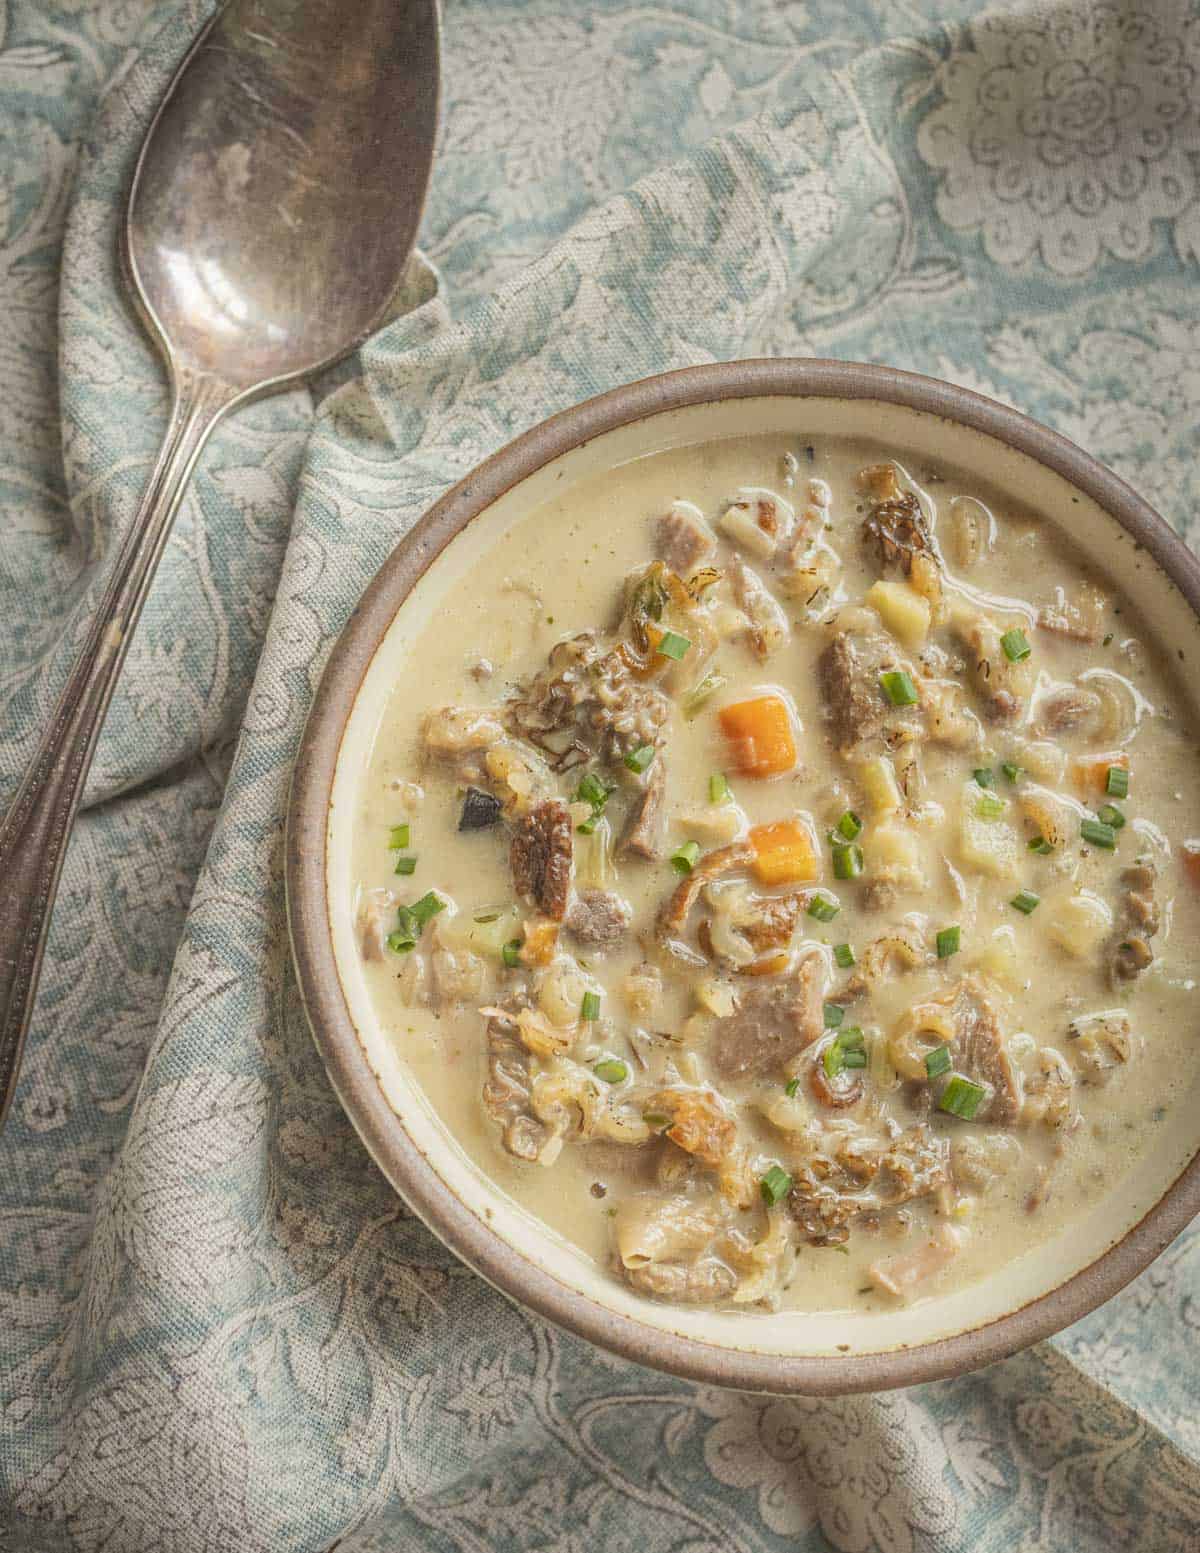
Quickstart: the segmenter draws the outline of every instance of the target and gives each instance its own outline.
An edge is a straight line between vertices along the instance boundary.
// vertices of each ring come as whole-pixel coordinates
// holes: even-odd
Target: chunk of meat
[[[357,921],[362,958],[367,961],[379,961],[385,958],[386,939],[397,910],[397,898],[391,890],[375,888],[364,892],[359,903]]]
[[[763,662],[785,645],[790,636],[787,618],[781,607],[755,572],[739,560],[735,560],[732,570],[734,598],[748,620],[748,640],[757,658]]]
[[[926,1124],[916,1124],[892,1139],[867,1130],[854,1121],[840,1120],[811,1128],[792,1164],[793,1183],[787,1207],[812,1245],[840,1245],[849,1238],[849,1226],[859,1215],[878,1213],[926,1196],[950,1183],[948,1142],[934,1135]]]
[[[517,1010],[493,1009],[486,1011],[487,1078],[481,1094],[485,1111],[500,1128],[503,1148],[515,1157],[535,1162],[551,1136],[548,1130],[530,1109],[531,1072],[529,1051],[518,1036]]]
[[[519,895],[532,902],[548,917],[555,921],[562,921],[566,913],[571,886],[573,848],[570,815],[566,805],[558,800],[547,800],[539,804],[520,820],[514,828],[510,851],[510,858],[515,887]]]
[[[706,854],[679,884],[660,910],[656,926],[657,935],[661,942],[676,937],[684,931],[691,911],[702,889],[712,881],[736,870],[748,868],[754,857],[754,848],[747,842],[736,842]]]
[[[990,618],[975,610],[958,615],[954,622],[956,633],[970,654],[969,677],[987,718],[995,723],[1015,720],[1023,710],[1034,683],[1035,673],[1030,657],[1015,663],[1008,659],[1001,643],[1002,630]]]
[[[835,635],[818,660],[818,678],[835,745],[845,755],[862,753],[875,742],[889,748],[919,737],[922,728],[921,705],[899,708],[892,706],[880,685],[882,674],[897,670],[912,671],[888,637],[842,631]]]
[[[760,895],[744,884],[730,882],[726,885],[716,884],[707,892],[712,912],[701,922],[697,937],[703,952],[710,958],[721,960],[742,975],[771,975],[786,968],[791,945],[799,919],[810,897],[806,892],[793,892],[779,896]]]
[[[915,1251],[876,1262],[868,1268],[867,1276],[874,1285],[896,1297],[906,1298],[950,1264],[961,1248],[961,1231],[942,1222],[924,1244]]]
[[[900,491],[897,484],[895,495],[872,503],[862,526],[862,537],[865,548],[873,556],[881,570],[899,570],[910,574],[916,555],[935,556],[934,545],[928,522],[915,493]]]
[[[564,924],[568,932],[580,942],[593,947],[609,947],[619,941],[628,929],[632,916],[632,909],[627,901],[613,892],[599,889],[591,889],[578,892],[566,914]]]
[[[1026,1078],[1024,1086],[1025,1093],[1020,1119],[1027,1124],[1041,1123],[1052,1129],[1072,1130],[1079,1122],[1079,1114],[1074,1105],[1074,1075],[1066,1060],[1055,1047],[1043,1047],[1038,1053],[1033,1073]]]
[[[1022,1098],[1021,1083],[1008,1055],[995,1008],[978,977],[966,976],[941,1001],[948,1010],[954,1026],[954,1037],[950,1044],[953,1068],[973,1081],[987,1087],[990,1093],[976,1114],[976,1120],[1011,1126],[1020,1116]]]
[[[1140,861],[1123,870],[1120,876],[1121,889],[1117,904],[1117,925],[1111,942],[1109,961],[1111,979],[1117,984],[1135,979],[1153,962],[1154,954],[1150,942],[1160,927],[1160,917],[1155,892],[1157,873],[1155,865],[1149,861]]]
[[[619,852],[632,853],[649,861],[655,860],[661,857],[664,808],[667,785],[666,763],[660,754],[652,763],[645,775],[642,788],[636,799],[624,834],[619,845]]]
[[[671,1118],[671,1124],[664,1134],[681,1149],[708,1165],[717,1166],[730,1153],[736,1139],[736,1126],[715,1091],[678,1087],[657,1091],[650,1097],[646,1109],[651,1112],[660,1112]]]
[[[783,981],[759,984],[742,995],[738,1009],[716,1024],[709,1056],[716,1076],[723,1081],[755,1079],[782,1074],[801,1052],[823,1035],[823,1002],[826,976],[822,956],[809,953],[799,965],[794,975]]]
[[[795,515],[791,504],[767,489],[746,488],[739,491],[720,518],[719,527],[731,541],[763,560],[771,559],[779,547],[787,543],[794,529]]]
[[[674,573],[682,577],[708,560],[716,549],[716,538],[699,509],[690,502],[680,500],[672,503],[668,511],[659,517],[656,527],[656,550],[659,557]]]
[[[669,710],[668,698],[658,689],[636,678],[631,661],[619,650],[604,647],[594,631],[586,631],[554,645],[545,668],[506,705],[505,713],[512,730],[544,752],[556,769],[567,769],[593,756],[613,764],[641,745],[658,745]]]

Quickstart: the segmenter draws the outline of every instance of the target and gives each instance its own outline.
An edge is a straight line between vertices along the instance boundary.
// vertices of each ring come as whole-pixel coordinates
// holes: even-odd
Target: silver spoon
[[[136,517],[120,543],[96,616],[44,736],[0,830],[0,1127],[11,1105],[65,849],[112,690],[181,497],[209,433],[229,410],[315,374],[360,344],[383,321],[412,251],[431,167],[437,123],[439,50],[437,0],[231,0],[202,33],[177,73],[150,127],[133,180],[124,233],[125,269],[135,300],[166,361],[173,399],[163,446]]]

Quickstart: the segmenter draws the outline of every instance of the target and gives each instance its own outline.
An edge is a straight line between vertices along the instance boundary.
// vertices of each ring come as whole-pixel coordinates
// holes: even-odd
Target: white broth
[[[397,671],[354,821],[353,870],[364,973],[377,1018],[454,1137],[485,1174],[518,1203],[647,1298],[746,1309],[871,1310],[965,1286],[1046,1240],[1117,1188],[1197,1080],[1192,971],[1200,910],[1195,740],[1173,672],[1112,580],[1044,520],[971,477],[861,442],[762,435],[670,449],[579,482],[514,525],[476,562]]]

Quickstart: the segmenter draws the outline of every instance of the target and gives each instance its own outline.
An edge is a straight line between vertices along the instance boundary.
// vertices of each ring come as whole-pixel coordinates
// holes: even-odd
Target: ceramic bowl
[[[1132,490],[1067,440],[1008,408],[946,383],[875,366],[810,360],[765,360],[692,368],[621,387],[546,421],[490,458],[432,508],[396,549],[366,593],[329,660],[297,761],[288,823],[287,878],[289,919],[299,979],[317,1045],[345,1109],[383,1173],[436,1235],[499,1290],[539,1314],[619,1355],[693,1380],[759,1391],[820,1394],[883,1389],[940,1378],[991,1362],[1065,1327],[1111,1296],[1155,1257],[1200,1209],[1200,1126],[1181,1105],[1173,1132],[1110,1194],[1055,1239],[967,1288],[881,1314],[744,1313],[673,1307],[645,1300],[566,1244],[490,1183],[449,1135],[372,1014],[355,947],[349,835],[374,733],[391,687],[376,651],[387,637],[393,664],[470,558],[553,490],[629,459],[669,447],[748,432],[865,433],[905,453],[973,469],[1099,552],[1146,619],[1189,661],[1200,651],[1200,566],[1189,550]]]

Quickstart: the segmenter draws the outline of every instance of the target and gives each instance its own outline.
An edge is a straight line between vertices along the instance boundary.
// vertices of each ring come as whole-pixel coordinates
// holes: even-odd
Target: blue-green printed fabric
[[[1187,534],[1200,498],[1200,12],[1190,0],[1037,0],[986,7],[958,0],[448,0],[443,140],[405,311],[332,380],[240,413],[217,434],[180,515],[108,721],[63,882],[22,1084],[0,1147],[0,1548],[7,1553],[158,1553],[418,1549],[438,1553],[691,1553],[1195,1550],[1200,1544],[1200,1427],[1196,1373],[1200,1249],[1186,1234],[1121,1296],[1052,1342],[976,1376],[884,1396],[791,1402],[701,1389],[614,1360],[516,1310],[460,1265],[395,1199],[341,1115],[307,1034],[288,960],[281,881],[281,823],[291,761],[324,660],[360,590],[418,515],[478,460],[545,415],[628,378],[683,364],[768,352],[862,358],[935,373],[1016,404],[1064,431],[1126,476]],[[166,411],[161,370],[120,293],[115,262],[118,207],[149,112],[207,8],[193,0],[0,0],[0,803],[11,795],[149,470]]]

